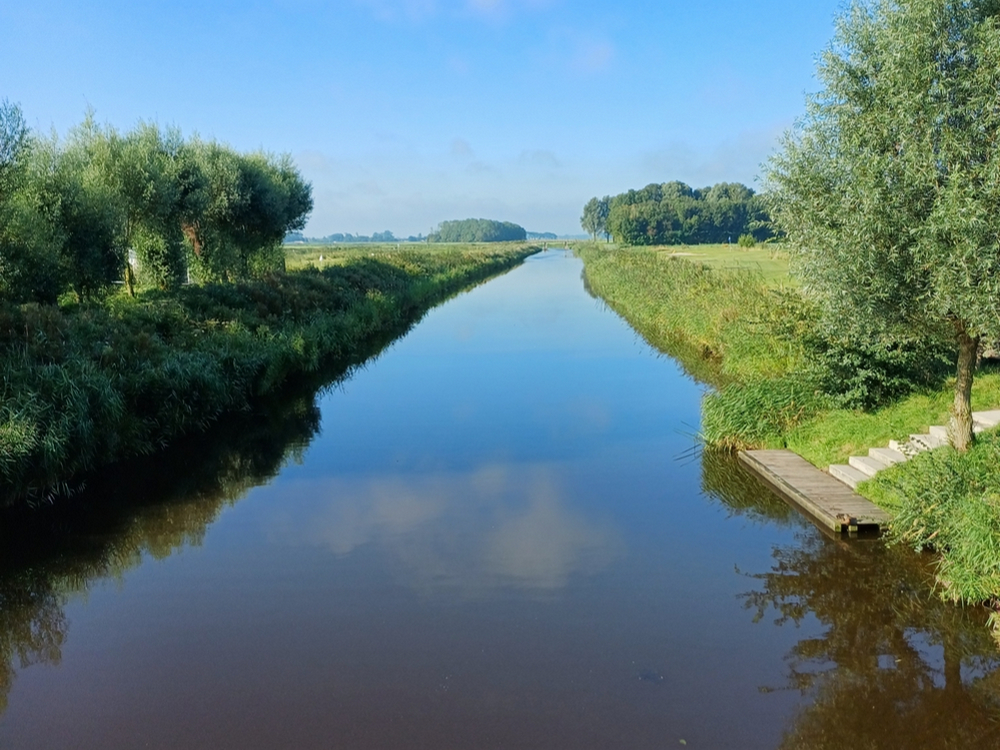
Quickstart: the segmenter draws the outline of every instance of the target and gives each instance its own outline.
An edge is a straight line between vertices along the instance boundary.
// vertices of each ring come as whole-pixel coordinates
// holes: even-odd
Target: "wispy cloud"
[[[291,517],[270,529],[273,540],[298,545],[304,541],[342,558],[365,546],[382,555],[401,580],[420,591],[451,590],[478,597],[501,588],[544,593],[565,587],[574,576],[591,575],[605,568],[625,550],[618,530],[581,513],[569,503],[557,466],[483,466],[471,472],[404,476],[348,477],[291,483],[283,488],[289,495],[310,498],[304,516]],[[457,537],[452,530],[459,521],[468,532]]]
[[[353,0],[357,4],[369,8],[378,20],[392,22],[400,20],[414,22],[422,21],[437,14],[440,9],[440,3],[436,0]]]
[[[641,155],[641,171],[654,181],[680,179],[695,186],[702,186],[725,180],[735,180],[742,181],[751,186],[760,172],[762,164],[774,150],[780,136],[789,126],[785,123],[778,123],[769,128],[742,131],[733,137],[717,144],[710,150],[698,150],[688,143],[677,141],[655,151]]]
[[[561,162],[553,152],[546,150],[526,150],[521,152],[518,158],[518,164],[525,166],[550,169],[557,169],[562,166]]]
[[[451,141],[450,151],[451,155],[462,160],[473,159],[475,154],[469,142],[462,138],[456,137]]]
[[[584,36],[574,39],[574,50],[570,60],[570,67],[577,72],[590,73],[602,71],[608,68],[614,60],[616,51],[614,46],[609,40]]]
[[[407,20],[417,22],[439,15],[461,16],[491,22],[505,21],[523,11],[532,11],[546,8],[552,5],[555,0],[353,0],[358,4],[369,8],[378,20],[389,21]]]

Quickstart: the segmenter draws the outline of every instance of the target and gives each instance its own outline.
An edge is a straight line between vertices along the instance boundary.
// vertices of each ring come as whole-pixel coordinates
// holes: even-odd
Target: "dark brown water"
[[[333,389],[234,420],[165,454],[99,476],[69,510],[4,521],[0,601],[0,748],[1000,748],[1000,659],[980,612],[941,605],[930,595],[928,561],[875,543],[827,539],[725,457],[692,454],[702,390],[584,291],[579,261],[551,250],[511,273],[437,309],[375,361]]]

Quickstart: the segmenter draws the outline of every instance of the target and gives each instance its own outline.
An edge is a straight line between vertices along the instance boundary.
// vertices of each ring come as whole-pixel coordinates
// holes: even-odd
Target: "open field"
[[[717,245],[671,246],[658,246],[651,249],[659,254],[683,258],[706,265],[714,269],[740,269],[756,272],[768,283],[774,285],[797,285],[796,281],[790,276],[787,252],[774,244],[759,244],[751,248],[744,248],[734,244],[715,244]]]
[[[542,247],[542,242],[530,242],[510,243],[429,243],[423,242],[310,244],[300,243],[284,245],[286,266],[287,271],[300,270],[307,267],[322,269],[342,265],[352,259],[363,258],[377,258],[396,253],[416,251],[422,253],[439,253],[448,251],[505,250],[518,251],[523,248]]]

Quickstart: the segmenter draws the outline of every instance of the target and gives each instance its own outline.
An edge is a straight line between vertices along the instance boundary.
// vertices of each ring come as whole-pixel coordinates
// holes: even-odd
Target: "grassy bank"
[[[371,339],[411,322],[442,298],[519,264],[534,248],[522,245],[499,248],[455,248],[385,253],[347,252],[335,266],[277,275],[258,282],[185,287],[171,294],[150,292],[133,299],[117,294],[89,306],[10,305],[0,308],[0,366],[3,397],[0,403],[0,486],[5,503],[35,502],[52,494],[72,493],[74,476],[128,456],[153,452],[181,434],[202,429],[223,413],[246,409],[254,398],[274,392],[292,378],[317,371],[327,362],[355,359]]]
[[[875,347],[853,350],[842,342],[824,339],[818,315],[794,288],[789,287],[779,265],[784,260],[772,257],[768,272],[750,267],[741,250],[709,247],[697,255],[678,255],[675,248],[611,250],[591,245],[581,249],[588,285],[655,347],[673,356],[694,377],[712,386],[703,402],[703,437],[708,445],[724,448],[789,447],[820,467],[846,462],[848,457],[948,422],[953,382],[946,374],[952,366],[935,346],[888,352]],[[859,491],[895,514],[893,537],[917,548],[932,547],[940,552],[938,575],[942,595],[961,602],[1000,603],[1000,435],[984,435],[967,455],[946,447],[879,474],[875,480],[862,484]],[[1000,373],[995,366],[980,368],[972,393],[974,410],[1000,406]],[[848,404],[870,398],[877,405],[864,408]]]
[[[596,245],[581,249],[589,285],[655,347],[673,356],[693,377],[715,387],[706,397],[703,430],[707,443],[723,448],[789,447],[819,466],[845,461],[851,455],[947,421],[952,394],[947,376],[950,362],[928,363],[923,357],[939,353],[914,350],[893,360],[878,352],[853,351],[818,334],[819,316],[788,281],[787,261],[765,249],[746,251],[730,246],[693,247],[701,255],[678,255],[673,248],[608,250]],[[981,410],[1000,404],[1000,374],[986,369],[977,375],[972,406]],[[880,404],[875,408],[852,408],[843,404],[868,398]],[[937,367],[924,384],[912,379]],[[765,260],[771,264],[766,273],[759,267]]]

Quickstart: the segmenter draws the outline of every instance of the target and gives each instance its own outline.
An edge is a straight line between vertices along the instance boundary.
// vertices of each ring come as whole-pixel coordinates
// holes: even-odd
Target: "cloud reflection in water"
[[[379,550],[391,572],[418,590],[456,589],[469,596],[483,596],[505,587],[546,593],[565,587],[573,575],[594,574],[609,565],[624,547],[618,530],[571,507],[559,478],[560,470],[554,465],[516,466],[489,465],[468,473],[439,473],[414,476],[372,477],[338,477],[291,483],[281,492],[296,496],[296,505],[312,506],[314,510],[300,508],[289,516],[281,541],[292,544],[322,545],[341,558],[369,545]]]

